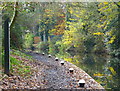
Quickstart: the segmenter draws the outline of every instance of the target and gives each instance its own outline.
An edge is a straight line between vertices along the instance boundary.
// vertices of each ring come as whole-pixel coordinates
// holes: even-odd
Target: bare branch
[[[16,8],[17,8],[18,4],[18,2],[15,2],[14,7],[14,12],[13,16],[9,25],[10,28],[10,30],[14,22],[17,15],[17,11],[18,12]]]

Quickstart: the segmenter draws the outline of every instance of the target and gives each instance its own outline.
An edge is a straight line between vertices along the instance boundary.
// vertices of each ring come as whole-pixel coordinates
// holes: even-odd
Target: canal
[[[85,71],[93,78],[99,83],[107,90],[114,91],[112,90],[119,91],[120,85],[120,59],[111,57],[107,55],[103,54],[104,55],[98,54],[90,54],[74,53],[67,53],[67,52],[63,54],[59,54],[55,55],[58,56],[58,57],[70,62],[81,68]]]

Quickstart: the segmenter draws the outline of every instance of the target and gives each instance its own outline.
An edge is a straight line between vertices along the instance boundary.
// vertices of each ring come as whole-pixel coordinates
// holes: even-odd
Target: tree
[[[100,26],[103,26],[103,29],[106,35],[107,42],[106,43],[109,49],[109,51],[117,50],[115,51],[119,50],[119,43],[120,45],[119,41],[120,37],[119,39],[119,33],[120,35],[119,30],[119,20],[120,16],[119,12],[120,4],[119,6],[120,3],[118,2],[109,2],[111,3],[105,2],[107,3],[101,3],[97,6],[99,6],[99,9],[98,10],[105,15],[102,17],[101,16],[101,21],[104,23]]]

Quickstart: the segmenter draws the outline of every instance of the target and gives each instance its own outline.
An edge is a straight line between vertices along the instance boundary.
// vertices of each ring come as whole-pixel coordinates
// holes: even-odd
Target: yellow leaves
[[[64,60],[69,61],[67,62],[72,62],[72,58],[64,58]]]
[[[109,6],[105,6],[97,10],[100,11],[102,12],[102,11],[107,9],[108,7]]]
[[[77,14],[79,11],[76,11]]]
[[[101,25],[99,24],[96,26],[99,28],[101,28]]]
[[[63,40],[63,44],[67,45],[71,45],[72,44],[72,40],[74,39],[71,38],[67,38]]]
[[[107,42],[107,44],[112,44],[114,41],[116,37],[114,36],[112,36],[110,40],[110,41]]]
[[[82,28],[81,24],[85,24],[83,23],[76,23],[72,22],[71,24],[71,22],[67,22],[67,24],[70,24],[66,27],[69,27],[69,30],[67,30],[64,32],[63,41],[62,39],[63,43],[63,44],[68,45],[68,46],[72,44],[73,45],[76,47],[77,47],[80,45],[75,42],[77,41],[81,41],[79,39],[81,38],[78,38],[79,36],[78,32],[77,34],[78,30],[78,26],[79,28],[81,26]],[[72,20],[72,19],[71,18],[71,20]]]
[[[99,3],[98,7],[99,6],[100,6],[104,3]]]
[[[73,10],[69,10],[70,14],[73,14]]]
[[[95,76],[104,76],[104,74],[96,73],[98,74],[92,74]]]
[[[110,4],[107,2],[101,2],[101,4],[100,2],[98,6],[100,6],[98,7],[105,5]]]
[[[69,8],[69,13],[73,16],[80,18],[80,14],[81,16],[84,15],[85,15],[86,11],[84,10],[80,10],[80,8],[74,7],[70,8],[72,7]]]
[[[70,22],[65,22],[68,24],[73,24]]]
[[[55,35],[60,35],[64,33],[64,29],[53,29],[48,32],[51,33]]]
[[[46,15],[47,17],[51,17],[53,15]]]
[[[75,19],[69,18],[71,19],[68,20],[77,20]]]
[[[76,62],[76,65],[80,64],[80,61],[77,59],[76,58],[74,65]],[[75,56],[74,57],[75,59]]]
[[[74,47],[79,47],[79,45],[75,44]]]
[[[93,35],[104,35],[104,33],[98,32],[97,33],[93,33]]]
[[[66,16],[64,14],[60,14],[60,16]]]
[[[109,8],[105,10],[103,11],[105,12],[111,12],[112,10],[113,9]]]
[[[61,41],[63,41],[63,44],[67,45],[71,45],[74,40],[74,30],[70,30],[69,32],[68,30],[66,31],[65,32],[63,37],[65,38]]]
[[[69,33],[75,33],[73,32],[77,31],[76,27],[69,25],[70,30]]]
[[[71,4],[76,6],[77,4],[78,3],[73,3]]]
[[[50,30],[49,33],[53,33],[55,35],[60,35],[64,33],[65,29],[65,22],[63,22],[63,23],[56,25],[54,29]]]
[[[77,14],[74,15],[79,18],[80,16]]]
[[[52,17],[54,15],[50,14],[44,14],[44,17]]]
[[[56,45],[61,45],[61,41],[56,41]]]
[[[82,25],[86,24],[82,22],[81,25]]]
[[[65,28],[65,23],[64,22],[60,24],[56,26],[54,27],[56,28]]]
[[[116,75],[116,71],[112,68],[114,67],[109,67],[109,69],[113,75]]]
[[[120,5],[120,2],[118,2],[118,5]]]
[[[62,44],[69,45],[72,43],[71,39],[66,39],[62,42],[64,43]]]
[[[50,33],[52,33],[57,30],[55,29],[53,29],[48,32]]]
[[[108,3],[109,2],[104,2],[104,5],[107,5]]]
[[[44,22],[46,24],[49,22],[46,22],[48,21]]]
[[[98,24],[97,27],[100,28],[104,27],[107,23],[106,21],[102,24]],[[101,19],[101,21],[102,21],[102,20]]]
[[[107,23],[107,22],[106,20],[103,24],[104,27]]]

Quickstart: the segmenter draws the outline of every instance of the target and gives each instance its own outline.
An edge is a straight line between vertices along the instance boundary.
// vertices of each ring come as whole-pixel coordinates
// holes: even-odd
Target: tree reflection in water
[[[103,55],[89,54],[75,53],[73,54],[72,52],[72,55],[68,53],[64,53],[64,56],[59,54],[59,57],[63,58],[63,59],[72,63],[81,68],[85,71],[99,83],[104,87],[107,89],[118,90],[120,87],[120,76],[119,78],[120,74],[120,59],[116,58],[112,58],[109,56]],[[112,68],[112,70],[109,69]],[[113,69],[113,73],[112,71]],[[116,74],[113,74],[114,73]]]

